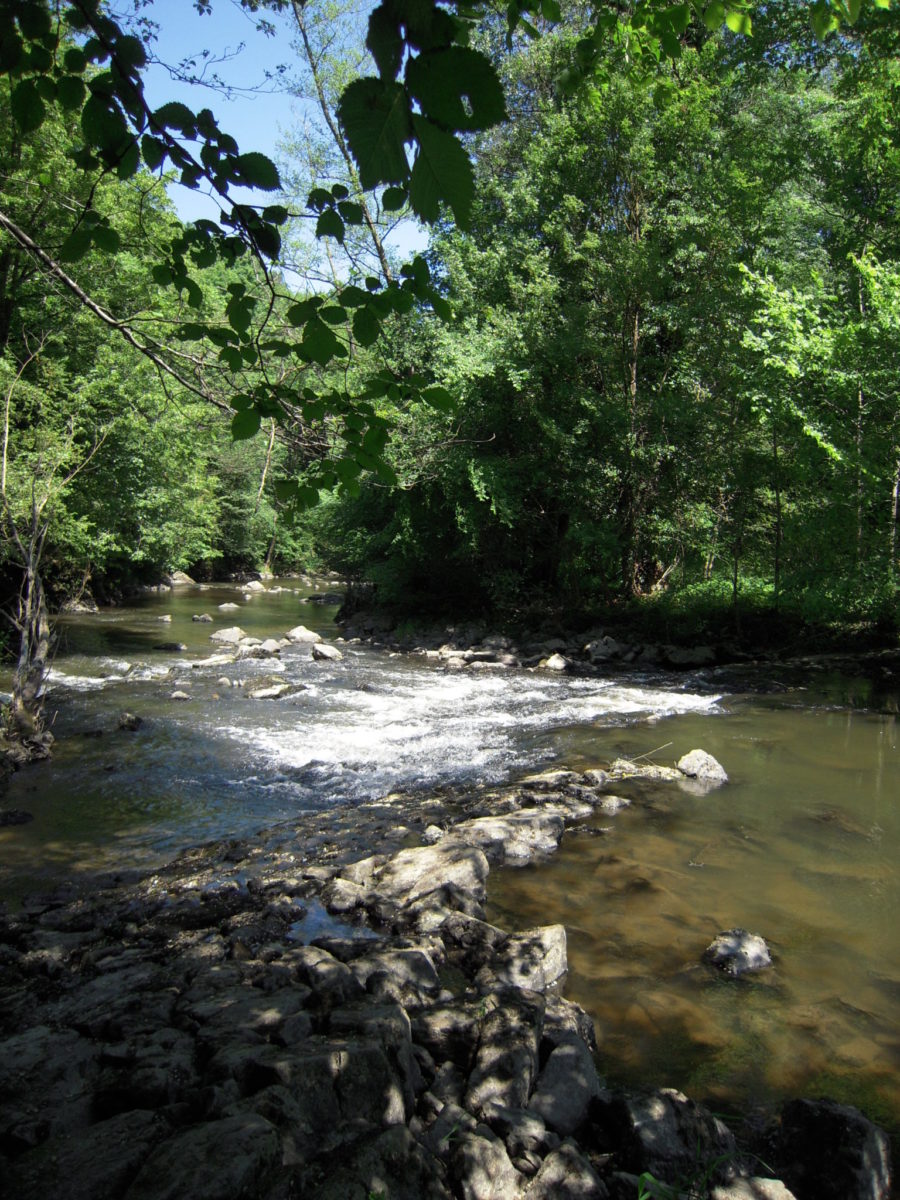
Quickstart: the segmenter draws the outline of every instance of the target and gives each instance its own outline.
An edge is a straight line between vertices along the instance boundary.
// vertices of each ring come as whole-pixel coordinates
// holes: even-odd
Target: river
[[[569,994],[595,1016],[603,1068],[612,1082],[674,1085],[723,1109],[767,1107],[785,1095],[825,1093],[857,1105],[895,1133],[900,1125],[900,805],[900,762],[894,681],[874,691],[869,681],[817,670],[619,674],[609,678],[571,678],[529,671],[450,672],[423,660],[346,644],[343,662],[313,662],[308,647],[291,646],[277,660],[209,663],[211,630],[238,623],[249,635],[277,637],[299,623],[334,637],[333,608],[305,601],[311,588],[283,579],[282,590],[245,597],[233,586],[177,589],[127,606],[63,619],[47,704],[56,740],[53,759],[14,776],[5,804],[34,814],[32,823],[0,830],[0,895],[10,900],[64,878],[89,881],[96,870],[152,867],[197,841],[242,834],[294,815],[404,789],[506,780],[544,765],[602,766],[623,753],[670,763],[695,746],[708,750],[726,766],[732,782],[705,797],[671,785],[615,787],[633,803],[613,817],[600,816],[566,837],[556,859],[540,866],[491,873],[488,916],[506,927],[562,921],[569,932]],[[769,940],[776,967],[752,982],[728,982],[699,963],[701,951],[718,931],[741,925]],[[296,688],[281,701],[250,700],[248,683],[275,674]],[[117,728],[123,710],[143,718],[137,733]],[[201,611],[214,617],[213,625],[191,621]],[[172,641],[186,644],[184,652],[157,648]]]

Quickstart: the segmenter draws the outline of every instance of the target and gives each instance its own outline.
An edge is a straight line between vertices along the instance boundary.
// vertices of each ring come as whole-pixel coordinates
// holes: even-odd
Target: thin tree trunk
[[[776,518],[775,526],[774,565],[774,601],[776,612],[778,608],[781,585],[781,570],[783,530],[778,437],[777,432],[777,424],[773,415],[772,434],[773,464],[773,479],[775,495]]]
[[[898,453],[895,463],[891,502],[891,516],[888,543],[888,578],[891,585],[896,586],[897,578],[898,521],[900,521],[900,453]]]

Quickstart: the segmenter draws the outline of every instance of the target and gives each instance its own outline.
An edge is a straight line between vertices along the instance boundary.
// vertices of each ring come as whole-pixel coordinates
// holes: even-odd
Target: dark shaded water
[[[313,663],[307,647],[289,647],[277,661],[214,662],[210,631],[232,623],[257,636],[278,636],[299,622],[333,636],[332,609],[305,602],[309,588],[284,580],[285,590],[246,598],[235,588],[188,589],[67,622],[48,701],[57,740],[54,759],[17,775],[5,804],[33,812],[33,823],[0,830],[0,896],[13,898],[39,885],[112,867],[152,866],[199,840],[242,834],[292,815],[407,788],[508,779],[541,765],[601,766],[625,752],[670,763],[695,746],[711,751],[728,768],[732,782],[704,797],[673,786],[620,788],[633,805],[568,836],[552,863],[490,876],[491,916],[507,926],[563,921],[569,929],[570,994],[596,1016],[603,1066],[613,1080],[674,1085],[722,1106],[768,1104],[781,1095],[823,1092],[853,1102],[895,1130],[900,1124],[900,803],[896,684],[885,670],[875,681],[803,668],[751,680],[770,692],[749,694],[733,676],[638,674],[607,679],[571,679],[530,672],[445,672],[430,664],[347,645],[343,663]],[[723,981],[698,962],[716,932],[737,925],[762,933],[774,948],[775,970],[746,984]],[[280,701],[252,701],[237,684],[275,675],[297,689]],[[127,709],[145,718],[137,734],[119,731],[116,717]],[[153,648],[169,640],[188,643],[184,653]],[[203,610],[215,617],[212,625],[190,621]]]

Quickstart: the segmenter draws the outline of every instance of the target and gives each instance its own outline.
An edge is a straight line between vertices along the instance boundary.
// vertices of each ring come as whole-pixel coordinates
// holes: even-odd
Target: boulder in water
[[[764,939],[741,928],[735,928],[719,934],[703,953],[704,960],[719,968],[725,973],[734,977],[750,972],[762,970],[772,965],[772,958],[768,947]]]
[[[210,640],[216,642],[237,646],[248,635],[239,627],[235,626],[225,628],[217,631],[210,635]]]
[[[192,621],[196,623],[211,623],[213,620],[212,616],[206,613],[196,614],[192,615]]]
[[[127,711],[120,714],[118,718],[117,725],[120,730],[133,732],[138,730],[142,724],[142,718],[130,712]]]
[[[711,755],[701,749],[695,749],[681,757],[677,764],[678,770],[687,777],[712,784],[722,784],[728,782],[728,775],[720,763]]]
[[[295,643],[317,643],[322,641],[321,635],[313,631],[302,625],[299,625],[288,631],[285,635],[290,642]]]
[[[343,654],[334,646],[330,644],[322,642],[313,644],[312,653],[312,657],[317,660],[326,661],[343,661]]]
[[[561,654],[557,652],[552,654],[547,658],[541,661],[540,666],[545,669],[560,672],[568,671],[570,665],[567,659]]]

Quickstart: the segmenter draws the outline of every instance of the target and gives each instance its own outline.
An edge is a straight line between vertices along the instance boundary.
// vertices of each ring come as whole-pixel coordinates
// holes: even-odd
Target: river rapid
[[[874,692],[869,681],[820,670],[672,673],[641,671],[586,679],[519,670],[448,671],[432,662],[358,645],[342,645],[343,662],[314,662],[307,646],[290,646],[276,659],[211,664],[210,632],[236,623],[250,635],[276,638],[299,623],[334,638],[333,608],[305,601],[312,588],[284,579],[280,591],[245,596],[236,587],[181,588],[132,605],[64,619],[46,703],[56,741],[53,759],[15,775],[4,805],[33,813],[32,823],[0,829],[0,897],[15,903],[25,892],[112,869],[151,868],[199,841],[245,834],[283,819],[404,790],[507,781],[544,766],[598,767],[623,754],[670,764],[695,746],[713,753],[729,771],[730,784],[704,797],[669,784],[615,787],[633,803],[613,817],[602,814],[567,835],[556,858],[541,866],[491,872],[488,916],[507,928],[563,921],[569,933],[569,994],[595,1016],[602,1067],[612,1081],[676,1086],[723,1109],[769,1106],[781,1096],[822,1093],[855,1104],[896,1134],[900,1124],[900,774],[895,679]],[[698,961],[717,931],[743,925],[770,941],[776,967],[750,982],[725,981]],[[250,700],[246,684],[276,675],[296,688],[281,701]],[[137,733],[117,728],[124,710],[143,718]],[[203,611],[215,618],[211,625],[190,620]],[[158,648],[172,642],[187,644],[184,652]]]

